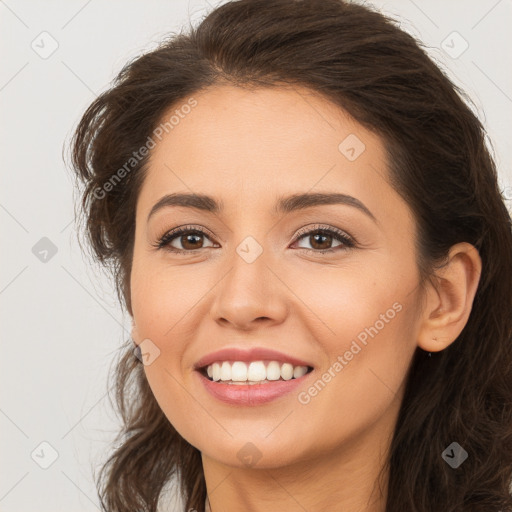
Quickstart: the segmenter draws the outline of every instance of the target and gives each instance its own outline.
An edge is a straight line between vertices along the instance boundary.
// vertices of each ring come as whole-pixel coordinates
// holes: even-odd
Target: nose
[[[265,253],[260,254],[254,261],[250,262],[235,252],[229,263],[229,267],[224,276],[213,290],[215,296],[211,309],[211,314],[214,320],[222,326],[231,326],[235,329],[242,331],[249,331],[261,325],[271,326],[283,322],[288,312],[286,293],[287,288],[280,280],[277,272],[268,265]]]

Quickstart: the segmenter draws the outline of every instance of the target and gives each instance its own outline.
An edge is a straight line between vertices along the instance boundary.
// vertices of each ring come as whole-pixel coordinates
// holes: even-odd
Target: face
[[[414,241],[415,224],[409,207],[388,183],[388,164],[383,141],[326,100],[305,89],[265,89],[247,90],[221,85],[194,95],[194,108],[173,107],[166,120],[178,109],[182,114],[152,150],[148,172],[138,197],[131,292],[135,339],[148,355],[144,370],[155,397],[170,422],[185,439],[212,460],[233,466],[246,466],[251,459],[261,467],[283,466],[347,450],[363,437],[375,440],[394,427],[407,371],[415,348],[420,298]],[[267,377],[268,382],[254,385],[214,382],[195,366],[206,361],[219,363],[212,376],[245,380],[244,367],[255,380]],[[194,194],[212,197],[196,207],[161,198],[175,194]],[[222,349],[239,349],[235,352],[204,358]],[[315,198],[292,199],[303,194],[321,194]],[[187,231],[177,235],[171,231],[183,227]],[[337,193],[324,203],[317,199]],[[290,363],[297,378],[290,378]]]

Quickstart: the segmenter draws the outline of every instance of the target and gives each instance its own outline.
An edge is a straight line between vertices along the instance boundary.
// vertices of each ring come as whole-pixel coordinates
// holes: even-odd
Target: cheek
[[[186,438],[186,422],[182,425],[183,419],[188,417],[194,406],[189,394],[183,390],[189,385],[190,372],[183,363],[187,349],[197,336],[199,327],[197,315],[200,310],[202,319],[205,315],[202,306],[202,302],[215,283],[211,275],[202,275],[199,269],[192,271],[187,267],[172,267],[161,263],[138,260],[132,267],[131,284],[131,294],[133,314],[137,327],[138,341],[150,340],[149,347],[155,344],[158,355],[150,365],[144,366],[146,377],[156,399],[170,421],[179,430],[183,429]]]
[[[309,320],[303,321],[313,333],[320,349],[327,354],[326,363],[322,367],[318,386],[304,397],[305,403],[317,393],[324,395],[325,400],[315,398],[316,408],[331,407],[333,403],[344,404],[339,413],[331,416],[340,420],[346,410],[358,411],[362,414],[379,414],[393,399],[403,383],[412,356],[416,347],[417,293],[412,293],[416,287],[418,278],[414,261],[406,261],[402,258],[400,266],[388,259],[388,266],[384,261],[362,267],[324,269],[318,275],[303,273],[302,278],[291,281],[298,284],[293,290],[307,306]],[[360,406],[363,402],[369,407],[363,411]]]
[[[154,264],[133,264],[131,280],[131,293],[133,313],[137,328],[138,342],[145,340],[142,345],[148,347],[157,356],[151,358],[151,364],[144,364],[144,372],[155,399],[169,421],[185,440],[193,444],[198,441],[194,435],[195,430],[189,419],[198,416],[197,405],[184,390],[187,386],[182,370],[183,354],[186,348],[187,334],[183,332],[187,325],[187,314],[198,299],[197,292],[193,292],[182,272],[159,268]]]
[[[313,269],[286,274],[286,281],[293,283],[293,293],[302,300],[302,307],[298,302],[295,311],[308,312],[308,318],[304,320],[308,327],[315,327],[317,338],[331,352],[345,349],[347,341],[358,338],[363,342],[371,335],[364,330],[377,323],[377,329],[380,331],[398,316],[397,309],[402,309],[398,305],[393,308],[394,303],[401,303],[406,296],[408,287],[413,287],[413,277],[409,275],[409,286],[403,275],[392,275],[392,269],[385,269],[381,261],[379,265],[363,265],[349,264],[345,266],[321,268],[318,272]]]
[[[326,336],[324,328],[323,347],[328,353],[328,363],[320,369],[316,380],[297,397],[301,413],[296,417],[315,418],[308,427],[303,426],[304,431],[314,431],[320,423],[325,436],[315,440],[317,449],[330,450],[332,441],[339,442],[352,440],[367,428],[380,422],[394,422],[403,396],[403,387],[415,346],[413,337],[415,312],[414,305],[407,301],[408,297],[382,292],[381,301],[368,302],[361,307],[352,309],[352,314],[340,314],[332,319],[332,324],[337,334]]]
[[[206,409],[186,392],[187,384],[183,382],[182,375],[169,363],[168,356],[163,354],[150,365],[144,367],[145,375],[154,397],[168,421],[184,439],[194,446],[200,446],[204,434],[201,425],[208,420]]]
[[[133,313],[136,324],[141,337],[153,339],[161,344],[160,349],[179,348],[177,333],[187,322],[187,316],[205,293],[209,290],[196,272],[193,277],[179,267],[171,268],[160,263],[147,260],[146,265],[141,261],[133,265],[131,279],[131,296]],[[168,342],[163,345],[163,340],[176,340],[172,343]]]

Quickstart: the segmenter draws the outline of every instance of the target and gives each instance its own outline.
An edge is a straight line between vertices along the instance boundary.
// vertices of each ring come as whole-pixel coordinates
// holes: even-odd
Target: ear
[[[418,335],[418,346],[428,352],[437,352],[444,349],[457,339],[466,324],[469,317],[480,278],[482,265],[481,259],[477,249],[469,243],[463,242],[451,247],[446,264],[436,271],[431,281],[427,286],[425,305],[422,313],[420,329]]]

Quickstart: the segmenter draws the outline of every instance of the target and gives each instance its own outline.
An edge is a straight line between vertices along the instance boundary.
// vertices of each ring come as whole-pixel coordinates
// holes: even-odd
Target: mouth
[[[304,385],[313,371],[312,366],[299,365],[295,366],[290,363],[284,363],[272,360],[261,360],[248,363],[241,361],[219,361],[203,367],[197,368],[195,372],[198,376],[203,387],[215,400],[233,407],[248,407],[261,406],[279,399],[284,400],[288,397],[293,396],[292,392],[300,386]]]
[[[261,346],[263,347],[228,347],[207,355],[200,359],[194,367],[194,372],[199,378],[200,384],[214,399],[229,405],[242,407],[261,405],[289,395],[299,386],[304,385],[315,368],[311,363],[294,356]]]
[[[251,362],[239,361],[217,361],[211,364],[198,368],[197,371],[205,378],[212,382],[217,382],[221,384],[234,385],[247,385],[268,384],[279,381],[287,381],[299,379],[313,371],[313,367],[304,365],[294,365],[290,363],[273,360],[260,360]]]

